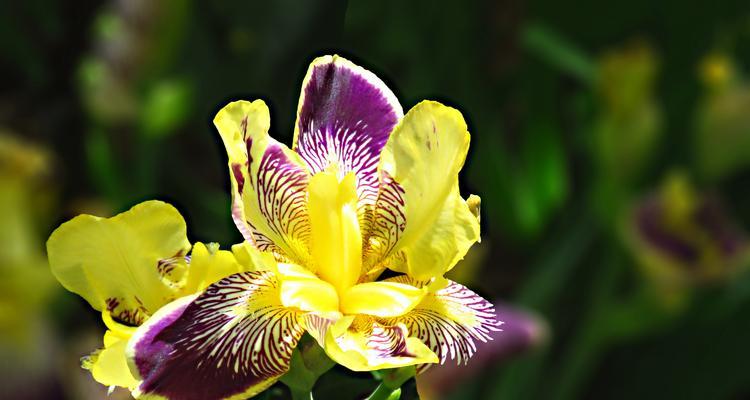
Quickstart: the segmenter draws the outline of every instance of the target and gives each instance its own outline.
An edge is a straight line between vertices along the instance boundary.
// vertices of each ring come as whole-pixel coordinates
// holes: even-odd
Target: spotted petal
[[[159,201],[147,201],[111,218],[102,218],[89,215],[80,215],[63,224],[53,232],[47,243],[48,255],[52,272],[65,288],[82,296],[97,310],[107,310],[119,321],[137,325],[163,305],[180,295],[180,289],[186,268],[184,257],[191,248],[186,236],[186,225],[178,211],[170,205]]]
[[[379,166],[384,182],[376,208],[375,225],[379,231],[367,241],[372,246],[382,249],[380,259],[401,251],[404,262],[389,265],[390,268],[421,280],[439,276],[454,266],[466,253],[471,245],[479,239],[479,220],[467,203],[460,195],[458,185],[458,174],[462,167],[469,147],[469,135],[466,124],[460,112],[436,102],[425,101],[412,108],[394,130],[383,150]],[[378,261],[377,257],[368,261],[372,264]]]
[[[454,360],[458,363],[466,363],[476,350],[476,341],[486,342],[491,339],[490,332],[498,331],[502,322],[497,321],[494,306],[489,302],[464,286],[452,281],[446,280],[441,287],[431,287],[431,292],[411,311],[403,316],[384,320],[388,324],[405,324],[411,336],[418,338],[426,344],[439,358],[441,365],[448,359]],[[420,283],[406,276],[400,276],[386,280],[389,281],[420,286]]]
[[[392,91],[372,73],[339,56],[334,55],[317,58],[312,62],[305,77],[299,103],[293,148],[298,152],[313,174],[333,167],[341,177],[352,171],[357,176],[358,209],[361,221],[365,220],[367,212],[375,202],[379,186],[377,168],[381,152],[393,128],[403,116],[403,111]]]
[[[267,106],[260,99],[253,102],[239,101],[228,104],[216,115],[214,122],[227,149],[232,187],[232,208],[233,218],[243,236],[262,250],[276,251],[300,264],[306,264],[309,229],[305,194],[309,175],[298,155],[268,135],[270,120]]]
[[[166,306],[139,328],[127,347],[131,370],[136,373],[141,382],[133,394],[138,398],[159,398],[189,400],[242,399],[252,396],[267,388],[288,370],[292,353],[304,331],[297,312],[282,307],[279,298],[279,285],[274,273],[264,272],[245,272],[232,275],[212,285],[202,295],[180,299]]]

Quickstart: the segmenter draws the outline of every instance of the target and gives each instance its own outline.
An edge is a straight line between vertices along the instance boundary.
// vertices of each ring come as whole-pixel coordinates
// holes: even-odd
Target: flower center
[[[362,239],[357,212],[357,203],[356,180],[354,173],[348,173],[340,181],[334,171],[324,171],[316,174],[310,179],[308,187],[308,209],[312,236],[311,243],[311,253],[315,263],[315,269],[320,277],[334,286],[339,293],[343,293],[347,289],[356,284],[359,278],[362,262]]]

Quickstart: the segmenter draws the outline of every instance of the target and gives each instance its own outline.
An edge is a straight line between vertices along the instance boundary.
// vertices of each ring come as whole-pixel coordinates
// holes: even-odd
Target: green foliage
[[[710,6],[640,0],[625,2],[505,2],[351,1],[205,2],[184,0],[67,2],[34,0],[0,5],[0,50],[3,91],[0,101],[2,126],[39,143],[57,156],[49,162],[62,195],[47,226],[33,228],[46,232],[65,217],[94,209],[121,209],[143,198],[181,199],[177,206],[191,222],[191,240],[219,240],[223,246],[242,240],[230,220],[226,161],[211,120],[218,107],[230,100],[262,98],[272,107],[272,135],[291,144],[300,81],[311,58],[336,51],[371,69],[393,87],[406,110],[425,97],[458,107],[468,120],[473,143],[461,181],[462,193],[482,196],[483,251],[475,280],[487,298],[499,298],[538,312],[549,324],[550,340],[546,345],[512,359],[504,359],[457,387],[445,398],[512,399],[639,398],[731,399],[746,396],[750,389],[744,366],[750,352],[746,339],[750,314],[750,285],[746,265],[732,265],[720,281],[692,283],[676,296],[641,272],[648,248],[628,245],[633,211],[675,167],[686,172],[700,194],[719,202],[746,245],[750,220],[748,184],[750,177],[750,86],[746,77],[750,62],[750,9],[745,1],[714,2]],[[282,382],[259,397],[276,400],[315,394],[315,398],[417,398],[413,381],[382,374],[355,374],[336,367],[314,346],[304,340]],[[58,301],[45,313],[35,308],[34,322],[52,313],[49,347],[66,358],[59,365],[77,365],[78,344],[86,332],[98,331],[98,316],[75,312],[76,302]],[[85,398],[74,378],[28,375],[41,382],[24,384],[49,390],[37,398]],[[3,292],[29,298],[10,278],[3,282]],[[19,213],[4,209],[11,223]]]

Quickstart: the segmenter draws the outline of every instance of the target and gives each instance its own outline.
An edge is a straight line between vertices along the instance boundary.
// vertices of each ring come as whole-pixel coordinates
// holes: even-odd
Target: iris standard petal
[[[184,257],[190,249],[190,244],[186,236],[186,225],[178,211],[170,205],[159,201],[147,201],[111,218],[102,218],[89,215],[81,215],[63,224],[54,231],[47,242],[47,251],[52,272],[65,288],[83,297],[97,310],[108,310],[117,320],[136,325],[140,324],[145,318],[178,295],[186,267]]]
[[[475,340],[484,342],[491,339],[490,332],[499,331],[502,323],[497,321],[494,305],[464,286],[452,281],[444,280],[443,287],[430,287],[429,292],[415,308],[401,317],[385,319],[383,323],[392,324],[404,324],[407,328],[410,335],[420,339],[439,357],[441,363],[448,359],[455,359],[457,363],[466,363],[476,350]],[[420,283],[406,276],[399,276],[386,281],[420,286]]]
[[[268,271],[238,273],[209,286],[200,296],[183,298],[167,305],[137,330],[128,347],[131,370],[135,371],[142,382],[134,392],[135,397],[160,396],[167,399],[191,400],[242,399],[252,396],[267,388],[288,370],[292,353],[304,331],[297,312],[283,307],[279,299],[279,284],[275,274]]]
[[[392,91],[372,73],[339,56],[335,55],[316,58],[311,64],[304,80],[298,108],[293,147],[300,155],[313,174],[334,167],[341,177],[350,172],[356,174],[360,221],[364,221],[377,196],[379,181],[377,169],[380,154],[393,128],[403,116],[403,111]]]
[[[421,280],[439,276],[454,266],[466,253],[471,245],[479,239],[479,221],[465,201],[461,198],[458,188],[458,174],[463,165],[468,150],[470,137],[464,119],[457,110],[432,101],[423,101],[411,109],[394,130],[382,152],[379,168],[388,184],[381,189],[381,195],[376,206],[375,226],[380,230],[367,241],[388,252],[380,258],[402,250],[405,263],[399,264],[394,269]]]
[[[325,338],[325,352],[336,362],[354,371],[367,371],[437,362],[438,358],[428,347],[417,338],[409,337],[407,329],[403,324],[391,325],[384,325],[371,318],[363,316],[348,316],[340,319],[328,328]]]
[[[300,264],[305,264],[308,258],[307,245],[309,229],[305,194],[309,175],[298,155],[268,135],[269,115],[267,106],[260,99],[253,102],[237,101],[229,104],[217,113],[214,122],[224,142],[228,155],[233,200],[232,205],[233,218],[244,237],[255,244],[259,249],[278,252]]]

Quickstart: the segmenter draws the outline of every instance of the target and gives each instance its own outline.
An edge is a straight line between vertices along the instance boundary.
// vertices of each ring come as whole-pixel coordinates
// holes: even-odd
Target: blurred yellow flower
[[[727,54],[713,53],[706,57],[701,66],[702,77],[706,84],[706,91],[698,106],[696,114],[696,129],[694,133],[693,148],[701,178],[716,181],[726,177],[750,165],[750,115],[747,111],[750,106],[750,85]]]
[[[44,302],[54,287],[53,282],[45,266],[45,258],[40,245],[40,232],[43,228],[44,209],[43,202],[48,201],[52,195],[47,177],[49,162],[49,156],[44,150],[24,142],[6,133],[0,132],[0,208],[4,215],[0,223],[0,335],[18,344],[30,345],[28,331]],[[27,282],[35,282],[35,290],[28,290]]]
[[[706,56],[701,63],[699,70],[701,77],[706,85],[713,89],[720,89],[726,86],[735,76],[734,66],[732,60],[725,54],[716,52]]]

